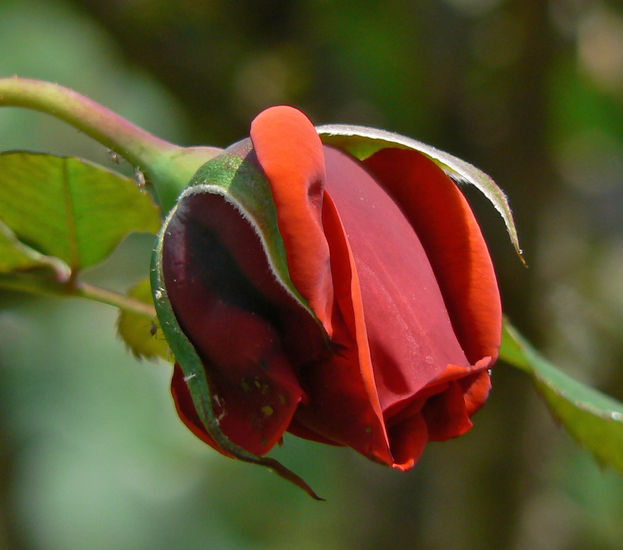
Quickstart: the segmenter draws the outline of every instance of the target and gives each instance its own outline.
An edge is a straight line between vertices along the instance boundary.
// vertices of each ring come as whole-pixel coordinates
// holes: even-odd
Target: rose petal
[[[428,424],[428,431],[431,440],[441,441],[461,435],[470,429],[472,425],[470,418],[485,402],[488,396],[491,385],[488,369],[492,358],[486,357],[469,367],[449,365],[441,376],[418,393],[408,406],[395,415],[391,415],[390,422],[392,426],[400,423],[414,415],[429,411],[425,415]],[[394,443],[392,439],[392,449]]]
[[[404,211],[421,240],[432,265],[447,305],[454,328],[470,363],[474,363],[483,357],[490,356],[494,362],[497,357],[501,339],[501,304],[495,275],[486,244],[470,207],[455,183],[427,157],[415,151],[399,149],[383,149],[364,161],[366,165],[384,185]]]
[[[193,404],[192,398],[187,385],[184,379],[184,375],[180,367],[176,362],[174,369],[171,384],[171,390],[176,408],[178,414],[186,426],[198,437],[205,442],[225,455],[233,458],[233,455],[224,451],[209,435],[199,417]]]
[[[330,445],[338,446],[342,446],[342,444],[322,436],[305,426],[299,422],[296,415],[292,420],[292,421],[287,431],[298,437],[309,440]]]
[[[165,234],[163,249],[163,272],[168,294],[180,325],[197,350],[206,368],[223,432],[233,441],[253,453],[264,454],[279,440],[286,429],[303,394],[282,345],[283,322],[282,307],[278,308],[265,297],[276,293],[277,282],[273,279],[260,241],[254,230],[235,208],[219,195],[204,193],[189,196],[179,204]],[[182,407],[188,404],[179,395],[176,400]],[[194,411],[186,411],[182,418],[191,419]],[[179,383],[172,388],[176,395],[179,391]],[[270,289],[263,289],[261,285],[269,285]],[[191,429],[197,426],[191,421]]]
[[[329,248],[324,235],[321,220],[324,174],[324,160],[321,141],[311,121],[300,111],[288,106],[277,106],[264,111],[252,122],[250,135],[258,160],[270,183],[278,214],[279,227],[285,244],[291,279],[297,289],[308,302],[330,336],[333,296],[329,258]]]
[[[389,431],[392,444],[392,452],[394,459],[392,466],[393,468],[401,471],[405,471],[413,467],[420,459],[429,440],[427,424],[419,413],[391,428]]]
[[[478,411],[487,400],[491,387],[491,379],[489,373],[485,370],[464,378],[459,381],[463,389],[465,405],[467,414],[471,417],[474,413]]]
[[[464,390],[459,382],[455,381],[450,383],[449,387],[443,392],[428,399],[422,410],[422,415],[426,422],[428,430],[428,436],[430,441],[441,441],[461,435],[468,431],[473,425],[465,405],[464,394]]]
[[[295,418],[298,424],[324,438],[339,444],[349,446],[372,459],[391,464],[393,459],[389,450],[389,442],[386,434],[372,367],[363,312],[359,282],[353,257],[336,209],[330,197],[325,196],[323,215],[324,229],[331,248],[332,268],[336,305],[333,311],[334,342],[336,349],[332,358],[301,371],[301,382],[312,398],[309,403],[301,404]]]
[[[406,406],[419,391],[445,371],[448,364],[469,365],[455,334],[445,303],[425,251],[418,236],[400,208],[359,162],[344,152],[325,146],[327,173],[327,193],[332,198],[348,236],[361,286],[361,297],[375,380],[381,406],[387,420],[388,409],[395,415],[399,404]]]

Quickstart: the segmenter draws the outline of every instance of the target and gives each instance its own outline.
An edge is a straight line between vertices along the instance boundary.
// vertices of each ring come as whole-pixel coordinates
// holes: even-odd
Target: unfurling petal
[[[324,235],[321,221],[323,189],[325,173],[322,143],[313,125],[303,113],[291,107],[280,106],[265,110],[253,120],[250,136],[259,162],[270,183],[278,214],[279,227],[286,247],[291,279],[300,293],[308,302],[330,336],[333,298],[329,260],[329,248]]]
[[[214,390],[212,397],[222,430],[231,440],[255,454],[264,454],[280,439],[290,422],[303,393],[283,348],[281,331],[282,313],[266,299],[265,294],[275,294],[275,287],[264,293],[261,285],[278,285],[271,275],[261,243],[251,226],[234,207],[217,194],[203,193],[188,196],[179,206],[166,231],[163,252],[163,271],[168,293],[180,324],[201,357]],[[178,406],[188,403],[183,397],[181,382],[172,384]],[[196,429],[192,410],[183,416]]]
[[[417,234],[399,207],[383,187],[351,156],[336,149],[325,147],[327,167],[327,192],[334,200],[353,252],[356,268],[360,282],[364,316],[377,390],[383,412],[394,414],[425,386],[445,371],[447,364],[469,364],[455,334],[443,297],[426,253]]]
[[[474,363],[487,355],[494,361],[497,357],[501,339],[501,308],[499,292],[493,267],[482,233],[466,200],[457,186],[436,164],[419,152],[400,149],[384,149],[373,155],[364,162],[402,208],[419,237],[426,251],[445,299],[455,330],[470,363]]]
[[[311,397],[310,402],[300,406],[295,419],[306,428],[335,443],[349,446],[374,460],[388,463],[392,461],[381,408],[379,401],[369,349],[359,282],[354,261],[345,232],[331,198],[325,197],[323,212],[324,229],[330,244],[336,304],[333,311],[334,343],[334,355],[329,359],[319,363],[301,373],[301,378]]]

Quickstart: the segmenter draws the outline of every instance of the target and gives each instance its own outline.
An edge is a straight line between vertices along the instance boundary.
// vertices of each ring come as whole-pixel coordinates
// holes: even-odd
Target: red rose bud
[[[425,145],[418,151],[407,138],[366,129],[335,127],[320,128],[324,139],[340,147],[323,145],[318,132],[304,114],[285,105],[264,111],[252,123],[250,138],[234,145],[200,169],[164,224],[154,261],[154,294],[162,324],[177,360],[171,388],[180,416],[195,434],[224,454],[258,462],[287,431],[307,439],[350,447],[374,460],[405,471],[416,463],[428,442],[460,436],[472,427],[471,417],[486,401],[490,387],[489,370],[498,356],[501,331],[501,303],[491,259],[476,220],[456,184],[439,165],[453,173],[451,156],[433,162]]]

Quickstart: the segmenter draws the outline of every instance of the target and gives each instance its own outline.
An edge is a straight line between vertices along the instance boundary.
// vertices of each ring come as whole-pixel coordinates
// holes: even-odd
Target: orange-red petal
[[[276,106],[268,109],[259,114],[252,123],[250,135],[258,160],[270,183],[274,200],[277,208],[279,228],[285,244],[291,279],[302,296],[307,300],[326,330],[330,335],[333,295],[329,257],[329,248],[324,235],[321,218],[325,171],[322,144],[313,124],[302,112],[287,106]]]

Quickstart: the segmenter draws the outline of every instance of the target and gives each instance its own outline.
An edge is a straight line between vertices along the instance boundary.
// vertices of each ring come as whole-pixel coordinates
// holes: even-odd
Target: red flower
[[[386,146],[361,162],[342,150],[324,145],[312,123],[296,109],[281,106],[266,110],[253,121],[250,138],[231,147],[194,181],[168,219],[162,242],[162,279],[177,321],[199,356],[211,387],[212,406],[218,427],[232,442],[256,455],[264,455],[287,431],[308,439],[350,447],[372,459],[403,470],[414,466],[428,442],[459,436],[472,428],[471,416],[484,404],[490,389],[489,370],[498,356],[501,330],[500,299],[492,264],[477,222],[458,187],[433,161],[418,151]],[[207,429],[196,410],[181,368],[176,365],[171,387],[180,416],[195,434],[218,450],[231,455]],[[278,232],[250,213],[252,208],[276,219]],[[232,197],[238,186],[252,197],[249,208]],[[229,169],[227,184],[220,184],[220,170]],[[278,258],[283,257],[288,269],[279,269]]]

